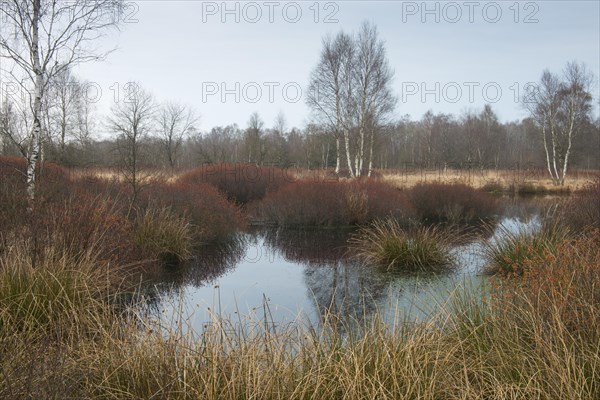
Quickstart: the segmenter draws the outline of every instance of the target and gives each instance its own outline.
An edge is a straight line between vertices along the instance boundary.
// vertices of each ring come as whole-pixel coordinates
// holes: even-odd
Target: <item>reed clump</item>
[[[442,232],[438,227],[430,226],[422,226],[412,229],[403,228],[394,218],[384,220],[377,220],[367,226],[362,228],[349,239],[350,248],[357,257],[367,264],[380,266],[388,269],[403,270],[438,271],[450,269],[454,264],[454,259],[451,252],[449,232]]]

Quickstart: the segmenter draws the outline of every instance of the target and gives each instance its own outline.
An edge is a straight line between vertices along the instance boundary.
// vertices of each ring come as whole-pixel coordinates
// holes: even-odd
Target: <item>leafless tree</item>
[[[141,169],[144,158],[143,140],[152,132],[156,109],[153,96],[143,89],[136,83],[129,83],[127,90],[127,94],[124,99],[112,106],[112,116],[108,119],[107,128],[117,136],[117,150],[120,159],[119,167],[121,174],[131,189],[130,212],[135,204],[140,192],[147,183],[147,177],[141,174]]]
[[[51,141],[54,137],[58,143],[59,153],[59,161],[64,162],[66,144],[69,138],[74,138],[78,123],[78,109],[81,102],[81,86],[78,80],[74,77],[69,69],[64,69],[58,73],[50,83],[48,89],[47,104],[44,111],[47,116],[47,124],[48,136]]]
[[[286,135],[287,127],[287,122],[284,114],[280,111],[277,115],[275,120],[274,123],[274,129],[279,135],[284,137]]]
[[[311,75],[307,102],[317,119],[331,131],[336,140],[337,157],[336,162],[336,173],[340,168],[340,139],[344,140],[347,167],[351,176],[359,176],[363,174],[367,157],[369,162],[368,173],[373,169],[373,150],[376,134],[385,124],[394,109],[396,101],[391,89],[393,73],[388,63],[384,43],[379,37],[376,27],[368,22],[364,22],[358,34],[352,37],[340,31],[334,39],[325,38],[319,62]]]
[[[333,38],[327,37],[322,40],[322,48],[319,62],[311,74],[307,99],[307,103],[311,109],[317,121],[325,127],[335,137],[336,149],[336,165],[335,172],[339,173],[341,166],[341,140],[345,139],[347,149],[346,153],[349,154],[349,123],[345,120],[353,114],[352,105],[352,92],[354,85],[352,81],[353,77],[354,45],[352,37],[344,32],[340,32]]]
[[[364,22],[358,35],[356,44],[357,48],[356,52],[355,71],[357,88],[356,92],[357,116],[357,122],[359,138],[359,144],[356,150],[355,163],[355,173],[360,176],[364,168],[366,139],[368,140],[369,152],[369,162],[368,175],[371,175],[373,164],[373,147],[376,133],[378,129],[387,123],[389,117],[394,110],[397,100],[392,93],[391,86],[394,74],[388,64],[384,43],[378,36],[377,27],[367,22]]]
[[[72,65],[102,58],[107,53],[102,53],[92,46],[107,28],[115,26],[118,21],[117,15],[120,9],[121,0],[75,0],[67,1],[45,0],[3,0],[0,9],[0,19],[2,23],[0,34],[0,57],[9,60],[8,73],[30,94],[31,128],[28,140],[26,156],[27,162],[27,190],[31,205],[35,197],[36,165],[40,156],[42,129],[42,109],[49,84],[55,76]]]
[[[14,147],[21,156],[26,157],[28,153],[29,125],[28,110],[25,102],[18,101],[17,97],[5,95],[0,112],[0,135],[2,137],[5,148]]]
[[[198,120],[193,110],[183,105],[175,103],[165,103],[160,108],[158,112],[157,119],[160,140],[165,152],[169,167],[174,169],[177,164],[179,153],[184,139],[189,136],[191,132],[195,130],[195,126]]]
[[[524,99],[525,106],[541,132],[546,159],[546,167],[555,185],[563,185],[566,177],[574,139],[579,134],[582,127],[589,121],[592,108],[592,97],[590,93],[594,79],[593,74],[586,69],[585,65],[571,62],[566,65],[561,76],[555,74],[547,70],[543,72],[539,84],[529,90]]]
[[[248,162],[254,162],[260,164],[264,161],[265,149],[262,139],[264,124],[264,122],[261,118],[258,112],[253,112],[248,121],[245,133],[245,142],[248,158]]]
[[[195,151],[194,157],[201,163],[236,163],[240,161],[239,157],[242,133],[237,124],[233,124],[224,127],[218,126],[212,128],[210,132],[191,138],[190,143]]]
[[[77,125],[75,133],[76,139],[80,146],[84,148],[88,146],[92,138],[96,125],[96,121],[94,115],[96,111],[95,104],[89,100],[85,89],[89,87],[88,82],[80,82],[80,96],[78,96],[78,101],[76,105],[76,123]]]

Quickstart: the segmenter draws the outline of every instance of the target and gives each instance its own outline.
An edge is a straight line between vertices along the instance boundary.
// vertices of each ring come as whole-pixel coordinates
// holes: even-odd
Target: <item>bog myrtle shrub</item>
[[[318,181],[308,180],[295,182],[287,185],[275,192],[269,193],[261,203],[259,215],[266,221],[285,226],[319,226],[352,225],[363,224],[378,218],[392,217],[405,223],[414,215],[413,208],[404,193],[389,185],[379,181],[367,179],[350,181]]]
[[[409,196],[415,208],[417,215],[422,221],[435,223],[436,222],[465,223],[476,222],[482,220],[491,220],[498,212],[498,206],[494,197],[489,194],[471,187],[464,184],[422,183],[413,187],[410,191]]]
[[[245,204],[262,199],[266,194],[275,190],[286,184],[294,181],[293,171],[270,166],[264,166],[248,163],[236,163],[234,164],[222,163],[201,166],[182,175],[176,182],[185,185],[211,184],[221,192],[231,201],[241,204]]]

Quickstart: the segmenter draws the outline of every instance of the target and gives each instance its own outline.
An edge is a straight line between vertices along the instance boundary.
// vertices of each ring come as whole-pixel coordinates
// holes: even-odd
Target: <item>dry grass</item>
[[[371,224],[361,229],[349,239],[349,244],[355,256],[368,265],[382,266],[388,269],[428,271],[442,271],[452,268],[454,261],[450,249],[450,232],[444,232],[433,226],[426,227],[422,226],[412,230],[403,229],[395,219],[387,219],[385,220],[376,220]]]
[[[488,274],[522,275],[530,263],[538,263],[548,256],[555,257],[565,241],[569,240],[571,232],[567,228],[562,225],[547,221],[538,232],[525,229],[515,232],[503,226],[498,227],[500,238],[486,242],[483,249],[483,252],[488,261],[485,271]]]
[[[190,226],[186,218],[180,217],[167,207],[149,207],[144,211],[140,211],[136,217],[134,227],[134,233],[135,241],[142,251],[149,256],[160,260],[167,265],[176,264],[191,257],[193,239]]]
[[[505,192],[518,192],[520,188],[532,189],[536,192],[550,192],[561,191],[566,192],[578,190],[583,188],[600,175],[597,170],[577,170],[571,171],[563,188],[557,188],[547,176],[547,171],[539,170],[522,171],[516,170],[442,170],[424,170],[380,170],[383,180],[400,188],[410,188],[420,183],[462,183],[477,188],[482,188],[493,185]]]
[[[17,248],[2,255],[2,284],[0,288],[0,320],[11,324],[11,329],[0,330],[0,398],[205,399],[441,399],[596,399],[600,394],[600,323],[600,307],[597,288],[600,278],[596,236],[574,243],[564,243],[564,256],[538,265],[539,275],[527,275],[528,285],[510,284],[497,286],[491,301],[482,301],[481,293],[467,290],[465,294],[454,293],[452,302],[438,315],[420,324],[408,324],[406,317],[400,314],[394,324],[384,323],[377,313],[361,326],[340,328],[337,320],[327,318],[320,327],[306,326],[300,322],[276,327],[273,322],[241,317],[237,320],[227,320],[215,315],[212,323],[202,332],[187,332],[183,327],[185,315],[178,315],[179,325],[164,327],[142,317],[125,319],[114,313],[112,305],[99,296],[105,289],[95,289],[95,269],[67,262],[69,258],[49,257],[60,262],[35,269],[22,262],[23,252]],[[76,275],[60,273],[78,267]]]
[[[442,169],[413,169],[399,170],[389,169],[376,171],[376,177],[399,188],[411,188],[420,183],[462,183],[476,188],[493,187],[501,188],[505,192],[518,192],[521,187],[526,192],[532,190],[536,192],[571,192],[583,189],[592,182],[600,177],[600,172],[596,170],[570,170],[563,189],[554,186],[546,170],[484,170],[474,169],[470,170]],[[344,177],[337,177],[331,170],[310,170],[292,168],[286,171],[286,176],[292,180],[304,180],[322,182],[331,182],[349,180]],[[123,179],[117,169],[105,167],[97,167],[93,168],[69,170],[72,177],[96,177],[104,179]],[[172,171],[154,169],[141,172],[144,177],[171,182],[175,181],[187,171]]]
[[[113,180],[120,182],[124,182],[124,176],[117,168],[109,167],[91,167],[89,168],[75,168],[69,169],[69,174],[71,178],[76,180],[78,179],[95,178],[112,181]],[[139,171],[138,179],[143,182],[152,181],[169,182],[175,182],[180,175],[180,171],[155,168],[151,168],[149,169],[143,169]]]

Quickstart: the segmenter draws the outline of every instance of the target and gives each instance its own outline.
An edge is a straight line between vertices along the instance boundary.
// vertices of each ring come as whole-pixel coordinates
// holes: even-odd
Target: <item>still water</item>
[[[151,276],[144,287],[149,316],[164,326],[176,326],[181,322],[184,329],[199,332],[206,328],[215,316],[239,323],[266,321],[278,326],[300,321],[319,327],[326,315],[360,323],[368,319],[375,311],[389,321],[421,319],[441,309],[455,290],[478,288],[485,280],[482,270],[486,262],[481,252],[483,240],[498,240],[504,232],[536,228],[539,224],[540,200],[504,199],[503,213],[496,225],[488,235],[454,247],[457,265],[452,271],[442,274],[420,274],[389,271],[373,266],[361,264],[348,256],[346,241],[353,231],[329,229],[310,230],[290,229],[259,229],[240,234],[237,240],[225,247],[206,250],[193,262],[188,265],[174,268],[162,268]]]

